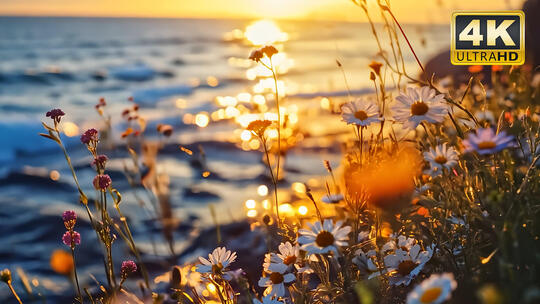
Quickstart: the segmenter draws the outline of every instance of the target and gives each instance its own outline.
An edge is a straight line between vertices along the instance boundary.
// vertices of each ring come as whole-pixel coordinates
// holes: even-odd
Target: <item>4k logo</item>
[[[461,11],[454,13],[452,17],[451,34],[451,62],[455,65],[520,65],[524,63],[525,57],[525,32],[524,13],[521,11]]]

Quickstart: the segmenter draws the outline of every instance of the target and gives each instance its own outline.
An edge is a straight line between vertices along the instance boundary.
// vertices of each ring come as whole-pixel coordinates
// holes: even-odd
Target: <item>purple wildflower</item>
[[[52,119],[57,122],[60,122],[62,116],[66,115],[65,114],[61,109],[52,109],[46,113],[46,117],[50,117]]]
[[[492,154],[500,151],[512,145],[513,136],[509,136],[503,131],[497,134],[495,134],[494,130],[490,128],[480,128],[476,130],[476,134],[474,133],[469,134],[468,138],[462,142],[465,147],[465,152],[471,152],[475,151],[482,155],[487,154]]]
[[[81,237],[79,233],[75,231],[66,231],[62,237],[62,240],[64,244],[68,246],[73,247],[80,244],[81,240]]]
[[[92,165],[94,165],[98,167],[104,168],[107,161],[108,161],[108,157],[105,155],[99,155],[93,160]]]
[[[112,183],[110,176],[106,174],[100,174],[95,177],[93,181],[93,184],[96,189],[96,190],[105,191]]]
[[[137,271],[137,266],[135,262],[131,260],[127,260],[129,261],[123,261],[122,263],[121,270],[121,274],[123,278],[127,278],[128,275]]]
[[[68,210],[63,213],[62,218],[64,222],[65,227],[69,230],[73,229],[74,226],[76,222],[77,216],[75,212],[76,211]]]
[[[86,131],[82,134],[80,138],[81,142],[85,144],[89,144],[92,141],[98,141],[98,131],[95,129],[93,128]]]
[[[68,210],[64,212],[62,216],[64,222],[65,221],[77,220],[77,216],[75,212],[76,211]]]

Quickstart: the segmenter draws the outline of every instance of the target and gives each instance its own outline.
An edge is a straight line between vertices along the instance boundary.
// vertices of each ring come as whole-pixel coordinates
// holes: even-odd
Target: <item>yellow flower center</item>
[[[284,281],[284,277],[281,273],[277,272],[272,272],[270,276],[270,281],[271,279],[272,284],[279,284],[283,282]]]
[[[437,156],[434,160],[436,163],[441,164],[441,165],[446,163],[447,162],[447,158],[445,156],[439,155],[441,156]]]
[[[478,144],[478,148],[482,150],[487,149],[492,149],[496,147],[496,143],[492,141],[483,141]]]
[[[290,265],[295,263],[297,258],[295,258],[297,257],[293,255],[291,256],[287,256],[284,260],[283,258],[283,263],[286,265]]]
[[[334,243],[335,239],[332,233],[323,230],[317,235],[316,240],[316,244],[320,247],[326,247],[331,245]]]
[[[410,260],[404,260],[406,261],[402,261],[398,266],[397,272],[401,275],[404,276],[410,274],[411,271],[415,268],[416,268],[417,264]]]
[[[222,263],[220,263],[212,265],[212,272],[215,274],[220,274],[223,268],[223,267]]]
[[[361,110],[359,111],[358,111],[354,114],[355,118],[356,118],[362,121],[366,120],[368,117],[367,113],[365,111]]]
[[[434,288],[427,289],[422,295],[419,302],[427,304],[434,302],[437,298],[438,299],[442,292],[442,288],[438,287],[432,287]]]
[[[427,104],[422,101],[415,101],[411,106],[411,114],[416,116],[420,116],[425,114],[428,112],[429,108]]]

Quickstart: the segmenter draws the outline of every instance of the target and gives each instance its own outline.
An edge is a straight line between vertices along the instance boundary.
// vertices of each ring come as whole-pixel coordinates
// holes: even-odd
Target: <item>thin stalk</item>
[[[387,10],[397,25],[401,32],[408,45],[416,60],[418,64],[422,71],[423,72],[425,73],[425,70],[419,59],[412,46],[408,39],[408,38],[397,19],[396,18],[388,6],[388,2],[386,1],[387,2],[387,6],[382,6],[383,9]]]
[[[83,303],[83,298],[81,292],[79,283],[78,278],[76,264],[74,247],[72,246],[71,245],[71,250],[74,266],[74,274],[77,290],[80,304],[81,303]]]
[[[114,197],[110,188],[109,193],[113,199],[114,205],[117,211],[121,221],[123,224],[130,248],[136,257],[141,267],[142,272],[145,282],[146,288],[150,289],[148,274],[145,264],[142,261],[142,259],[134,241],[133,237],[126,219],[120,209],[119,204]]]
[[[274,81],[275,87],[275,96],[276,104],[278,119],[278,149],[277,156],[276,175],[276,184],[279,180],[280,165],[281,147],[281,119],[279,102],[278,85],[277,76],[271,58],[270,59],[270,65]]]
[[[277,182],[275,176],[274,176],[270,161],[269,156],[268,148],[267,148],[265,139],[261,137],[260,140],[264,148],[265,156],[266,154],[267,163],[271,176],[272,182],[274,186],[275,201],[275,205],[276,215],[278,223],[278,227],[281,227],[281,221],[279,213],[278,195],[277,190],[278,192],[277,186]]]
[[[13,295],[17,300],[19,304],[22,304],[22,302],[20,298],[14,289],[10,281],[8,282],[7,283],[7,284]]]

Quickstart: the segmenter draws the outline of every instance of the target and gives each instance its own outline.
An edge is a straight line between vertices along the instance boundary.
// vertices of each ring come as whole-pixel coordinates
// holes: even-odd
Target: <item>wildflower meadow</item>
[[[101,121],[74,136],[81,151],[73,161],[73,139],[66,136],[71,113],[60,105],[42,114],[41,138],[54,145],[54,153],[62,156],[77,199],[68,210],[56,213],[57,248],[50,254],[50,269],[70,285],[60,303],[261,303],[265,304],[352,303],[372,304],[379,303],[435,304],[444,303],[540,303],[540,87],[538,66],[471,66],[458,77],[430,72],[389,2],[353,0],[350,8],[368,18],[366,38],[377,42],[374,54],[360,72],[370,90],[360,93],[352,89],[347,61],[331,58],[332,67],[341,77],[342,95],[326,98],[323,93],[316,94],[316,112],[291,93],[282,62],[289,44],[285,39],[252,45],[240,62],[257,74],[246,81],[260,86],[236,97],[218,96],[213,101],[214,113],[191,115],[188,120],[201,129],[224,121],[234,129],[223,127],[219,136],[234,136],[230,143],[246,151],[262,167],[257,199],[247,200],[230,212],[235,221],[224,223],[225,211],[210,203],[201,214],[210,224],[178,236],[183,223],[173,205],[176,184],[163,170],[170,165],[162,154],[185,157],[198,178],[193,187],[207,180],[221,182],[228,176],[239,175],[250,168],[229,166],[218,175],[212,153],[200,145],[186,145],[173,140],[183,132],[167,121],[152,125],[150,115],[132,96],[123,102],[120,116],[106,96],[87,111]],[[5,303],[56,303],[39,293],[39,281],[13,284],[25,272],[8,266],[0,276],[10,294]],[[292,168],[302,167],[324,173],[302,179]],[[317,161],[308,163],[301,153],[307,149]],[[144,215],[144,222],[131,219],[134,211]],[[317,139],[316,130],[336,130]],[[337,156],[328,160],[326,151],[337,151]],[[194,197],[211,196],[193,189]],[[198,245],[186,246],[187,240],[198,240]],[[94,263],[91,268],[85,264],[91,255]],[[382,23],[371,21],[380,15]],[[228,191],[235,195],[242,187]],[[230,156],[242,160],[244,154]]]

